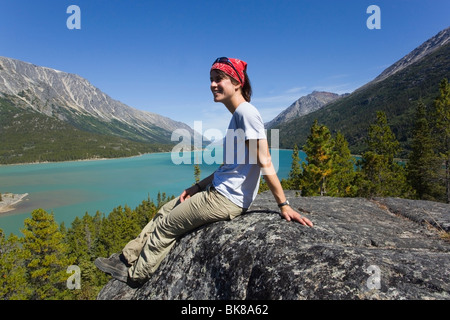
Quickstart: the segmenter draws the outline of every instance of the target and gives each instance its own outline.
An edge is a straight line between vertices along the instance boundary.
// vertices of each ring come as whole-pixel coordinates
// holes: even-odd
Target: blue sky
[[[176,1],[118,0],[0,0],[0,55],[80,75],[113,98],[135,108],[154,112],[188,124],[192,127],[195,121],[202,121],[204,131],[208,128],[226,129],[231,116],[222,104],[214,104],[209,88],[209,69],[214,59],[220,56],[236,57],[248,62],[248,70],[254,93],[252,102],[260,111],[266,123],[297,99],[315,90],[339,93],[351,92],[374,78],[385,69],[428,39],[449,26],[450,1],[446,0],[318,0],[314,1],[252,0],[219,1],[203,0]],[[65,24],[70,15],[65,12],[70,5],[77,5],[81,10],[81,30],[69,30]],[[365,24],[370,15],[366,11],[370,5],[377,5],[381,10],[381,29],[369,30]]]

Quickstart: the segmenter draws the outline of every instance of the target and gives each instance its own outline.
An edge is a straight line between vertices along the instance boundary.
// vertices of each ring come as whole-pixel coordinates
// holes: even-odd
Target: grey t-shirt
[[[224,141],[223,164],[215,173],[213,181],[213,185],[217,191],[242,208],[248,208],[256,197],[258,190],[261,171],[255,157],[251,157],[250,154],[256,154],[256,141],[259,139],[267,139],[262,119],[259,112],[254,106],[246,102],[239,105],[233,114]],[[254,153],[250,152],[249,148],[254,148]],[[245,141],[250,140],[248,148]]]

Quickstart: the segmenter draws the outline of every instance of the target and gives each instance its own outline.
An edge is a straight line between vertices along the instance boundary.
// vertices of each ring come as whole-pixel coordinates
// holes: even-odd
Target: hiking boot
[[[97,268],[106,273],[111,275],[114,278],[122,282],[127,283],[128,277],[128,269],[130,266],[123,255],[123,254],[116,253],[107,258],[97,258],[94,263],[97,267]]]

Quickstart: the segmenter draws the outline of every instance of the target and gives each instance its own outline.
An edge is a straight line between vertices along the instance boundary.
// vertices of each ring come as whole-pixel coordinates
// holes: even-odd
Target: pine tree
[[[334,145],[332,155],[332,168],[333,170],[329,180],[329,196],[345,197],[356,195],[357,188],[355,184],[355,163],[354,159],[351,155],[348,145],[348,143],[344,136],[339,131],[334,140]]]
[[[196,160],[194,166],[194,173],[195,183],[198,183],[201,179],[201,170],[199,165],[198,156],[197,154],[196,156]]]
[[[20,243],[20,239],[12,233],[8,239],[6,239],[1,228],[0,230],[0,300],[25,300],[30,297],[32,290],[27,282],[26,269],[24,265],[24,258]]]
[[[388,171],[387,164],[383,156],[377,154],[371,151],[366,151],[358,162],[359,168],[357,172],[357,181],[358,191],[357,195],[362,197],[383,196],[383,185],[388,178],[386,176]]]
[[[138,219],[139,229],[142,230],[148,223],[151,219],[153,219],[158,210],[158,209],[155,203],[151,200],[150,196],[149,194],[147,200],[142,201],[140,205],[135,209]],[[173,195],[172,197],[169,199],[173,199]]]
[[[435,129],[433,133],[437,140],[437,151],[442,161],[444,169],[444,173],[442,175],[443,184],[445,187],[445,196],[443,200],[448,203],[450,203],[450,86],[447,79],[443,79],[440,84],[439,88],[440,94],[434,101],[434,112],[433,116]]]
[[[114,253],[121,252],[122,249],[130,240],[135,238],[141,231],[138,218],[135,210],[131,210],[128,206],[123,207],[119,206],[109,213],[108,217],[103,219],[99,233],[99,245],[98,250],[99,256],[107,257]]]
[[[304,146],[303,150],[307,155],[306,159],[307,163],[302,163],[303,171],[301,177],[301,185],[302,195],[309,196],[319,195],[323,196],[327,195],[328,190],[327,187],[328,179],[332,172],[332,164],[331,160],[333,143],[329,129],[326,126],[318,124],[316,119],[311,128],[310,133]]]
[[[295,144],[293,149],[292,158],[291,169],[289,173],[289,177],[286,183],[289,185],[288,189],[295,190],[300,190],[300,179],[302,172],[300,162],[298,146]]]
[[[173,195],[172,197],[167,197],[166,193],[164,191],[163,193],[159,192],[158,191],[157,198],[157,203],[156,205],[157,209],[161,208],[164,204],[173,199]]]
[[[377,111],[377,119],[375,124],[370,125],[368,135],[368,142],[369,150],[379,155],[383,155],[388,162],[392,162],[395,156],[400,150],[400,144],[396,139],[387,122],[387,118],[385,112]]]
[[[395,155],[400,151],[399,144],[389,126],[384,112],[377,112],[377,118],[376,123],[371,125],[369,128],[368,142],[369,150],[363,154],[362,158],[359,162],[361,168],[358,174],[358,195],[365,197],[369,197],[380,196],[380,197],[391,196],[406,197],[411,195],[411,188],[407,182],[404,168],[396,162],[394,160]]]
[[[76,290],[73,292],[77,299],[82,300],[95,299],[95,298],[100,290],[106,282],[108,278],[105,274],[96,268],[93,262],[98,255],[97,251],[98,247],[98,240],[101,223],[101,215],[98,211],[95,216],[91,216],[87,213],[80,219],[78,216],[72,223],[71,228],[67,231],[66,240],[69,246],[69,251],[71,256],[75,257],[75,263],[82,270],[81,275],[81,290]]]
[[[201,175],[201,170],[199,164],[195,164],[194,167],[194,173],[195,183],[198,183],[200,181]]]
[[[431,132],[427,118],[426,108],[422,101],[420,101],[417,107],[411,148],[412,150],[409,156],[409,160],[407,166],[407,171],[408,181],[416,192],[418,199],[433,200],[439,199],[439,185],[437,175],[439,171],[440,162],[434,151],[434,147],[435,143],[431,135]]]
[[[68,267],[75,261],[67,256],[68,248],[63,239],[63,235],[59,230],[58,225],[54,220],[53,214],[50,214],[40,208],[31,212],[31,218],[27,218],[24,223],[24,228],[22,231],[24,235],[23,243],[23,247],[28,275],[28,281],[31,285],[34,291],[31,299],[35,300],[54,299],[62,299],[70,297],[71,293],[67,290],[66,281],[70,275],[66,272]]]

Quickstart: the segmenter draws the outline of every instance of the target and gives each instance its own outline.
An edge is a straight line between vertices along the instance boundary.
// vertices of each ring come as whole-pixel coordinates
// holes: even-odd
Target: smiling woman
[[[223,140],[223,164],[209,176],[185,189],[181,194],[161,207],[154,217],[143,229],[139,236],[129,242],[120,253],[113,254],[108,258],[100,257],[95,260],[95,265],[104,272],[111,275],[116,279],[134,286],[140,286],[149,279],[179,238],[188,232],[206,224],[231,220],[246,212],[256,198],[262,174],[280,209],[280,215],[288,221],[296,221],[306,226],[313,226],[311,221],[294,210],[289,205],[271,159],[263,121],[257,109],[249,103],[251,90],[246,72],[247,63],[242,60],[222,57],[215,60],[210,71],[210,89],[216,102],[221,102],[232,115],[227,132],[243,132],[237,139],[228,137]],[[230,153],[237,156],[228,157]]]

